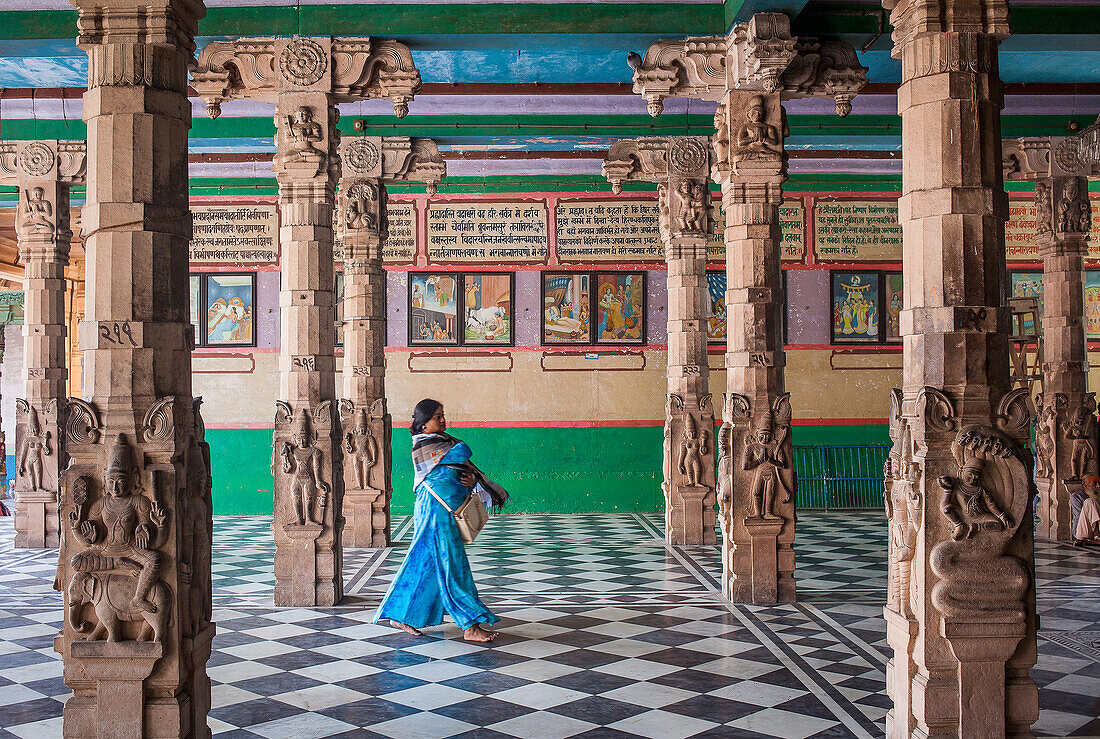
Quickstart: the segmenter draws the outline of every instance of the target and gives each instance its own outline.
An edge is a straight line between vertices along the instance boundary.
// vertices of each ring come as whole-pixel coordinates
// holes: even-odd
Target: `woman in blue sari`
[[[425,398],[416,405],[412,422],[415,502],[414,513],[414,535],[407,554],[376,615],[375,624],[387,620],[393,626],[416,636],[421,636],[420,628],[441,624],[445,612],[463,629],[466,641],[491,642],[499,633],[484,628],[500,620],[480,601],[465,550],[452,514],[434,496],[439,497],[453,512],[463,503],[478,480],[474,468],[466,465],[473,454],[468,445],[446,434],[446,422],[442,403]]]

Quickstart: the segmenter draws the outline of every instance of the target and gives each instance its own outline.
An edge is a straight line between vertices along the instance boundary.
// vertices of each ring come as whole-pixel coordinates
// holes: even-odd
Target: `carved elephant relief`
[[[148,599],[155,607],[155,612],[142,611],[130,605],[134,596],[137,579],[129,574],[114,574],[96,575],[79,572],[74,575],[69,587],[69,618],[74,630],[85,635],[85,640],[100,640],[106,635],[107,640],[113,642],[123,641],[121,622],[144,621],[136,640],[161,642],[170,616],[170,590],[164,582],[155,582],[150,589]],[[98,621],[94,626],[80,618],[84,605],[92,605]]]

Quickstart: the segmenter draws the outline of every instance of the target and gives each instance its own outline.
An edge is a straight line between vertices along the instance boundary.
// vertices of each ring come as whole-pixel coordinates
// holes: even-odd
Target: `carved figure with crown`
[[[298,413],[294,428],[293,442],[287,441],[283,443],[280,452],[283,473],[292,475],[291,490],[298,525],[309,523],[323,524],[330,486],[323,480],[322,468],[324,455],[322,450],[314,443],[319,436],[313,429],[309,414],[305,408],[301,408]],[[317,511],[314,515],[315,504]]]

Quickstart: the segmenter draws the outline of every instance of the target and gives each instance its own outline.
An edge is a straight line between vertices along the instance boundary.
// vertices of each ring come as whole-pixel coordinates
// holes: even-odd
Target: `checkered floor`
[[[886,645],[881,610],[885,580],[885,527],[878,513],[802,513],[797,545],[800,603],[777,607],[730,606],[718,596],[719,564],[715,547],[667,547],[662,539],[660,515],[496,516],[469,553],[483,599],[501,616],[502,639],[489,648],[466,643],[450,622],[419,639],[370,623],[375,608],[401,560],[412,524],[406,517],[393,522],[398,545],[390,550],[354,549],[345,552],[346,600],[336,609],[276,609],[272,607],[270,518],[221,516],[215,523],[214,567],[217,634],[208,668],[214,686],[210,729],[225,737],[540,737],[875,737],[883,734]],[[1041,541],[1037,546],[1041,630],[1039,664],[1032,673],[1040,688],[1039,735],[1099,736],[1100,717],[1100,554]],[[11,518],[0,522],[0,737],[59,737],[62,705],[68,694],[51,641],[60,624],[60,596],[51,589],[56,553],[13,550]]]

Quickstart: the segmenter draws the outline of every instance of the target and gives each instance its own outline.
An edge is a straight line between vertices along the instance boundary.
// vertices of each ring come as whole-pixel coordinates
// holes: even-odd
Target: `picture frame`
[[[1042,271],[1009,271],[1009,295],[1013,298],[1036,298],[1038,302],[1038,314],[1042,316],[1043,300],[1043,288]],[[1026,335],[1033,335],[1037,328],[1030,318],[1025,318],[1023,328]],[[1088,336],[1087,305],[1086,307],[1086,336]],[[1088,281],[1086,274],[1085,287],[1085,295],[1088,295],[1087,285]],[[1015,325],[1012,331],[1016,332]]]
[[[884,271],[883,276],[883,298],[882,302],[884,318],[884,342],[890,344],[897,344],[902,342],[900,323],[900,314],[904,307],[903,276],[902,271]]]
[[[515,346],[515,272],[480,272],[461,273],[461,344],[465,346]]]
[[[588,345],[592,344],[592,275],[588,272],[568,272],[555,271],[541,273],[540,305],[540,336],[543,344],[553,346]]]
[[[727,288],[727,273],[723,271],[707,271],[705,276],[707,292],[706,318],[707,344],[725,345],[727,339],[727,321],[725,299],[725,295]],[[786,313],[784,313],[784,323],[786,323]]]
[[[256,328],[256,306],[257,276],[255,272],[213,272],[200,274],[202,309],[195,318],[205,320],[205,325],[197,327],[202,340],[196,344],[206,347],[253,347],[257,345]]]
[[[883,344],[884,331],[882,305],[882,291],[883,275],[880,271],[834,270],[830,272],[830,298],[829,309],[831,342],[835,344]]]
[[[647,274],[644,270],[564,271],[556,270],[541,272],[541,339],[544,346],[608,346],[645,345],[647,341]]]
[[[461,313],[461,273],[444,271],[408,272],[408,289],[406,306],[408,311],[407,336],[409,346],[419,346],[456,347],[460,345],[459,334],[459,317]]]
[[[1100,270],[1086,270],[1084,276],[1084,318],[1086,339],[1093,340],[1100,339]]]

